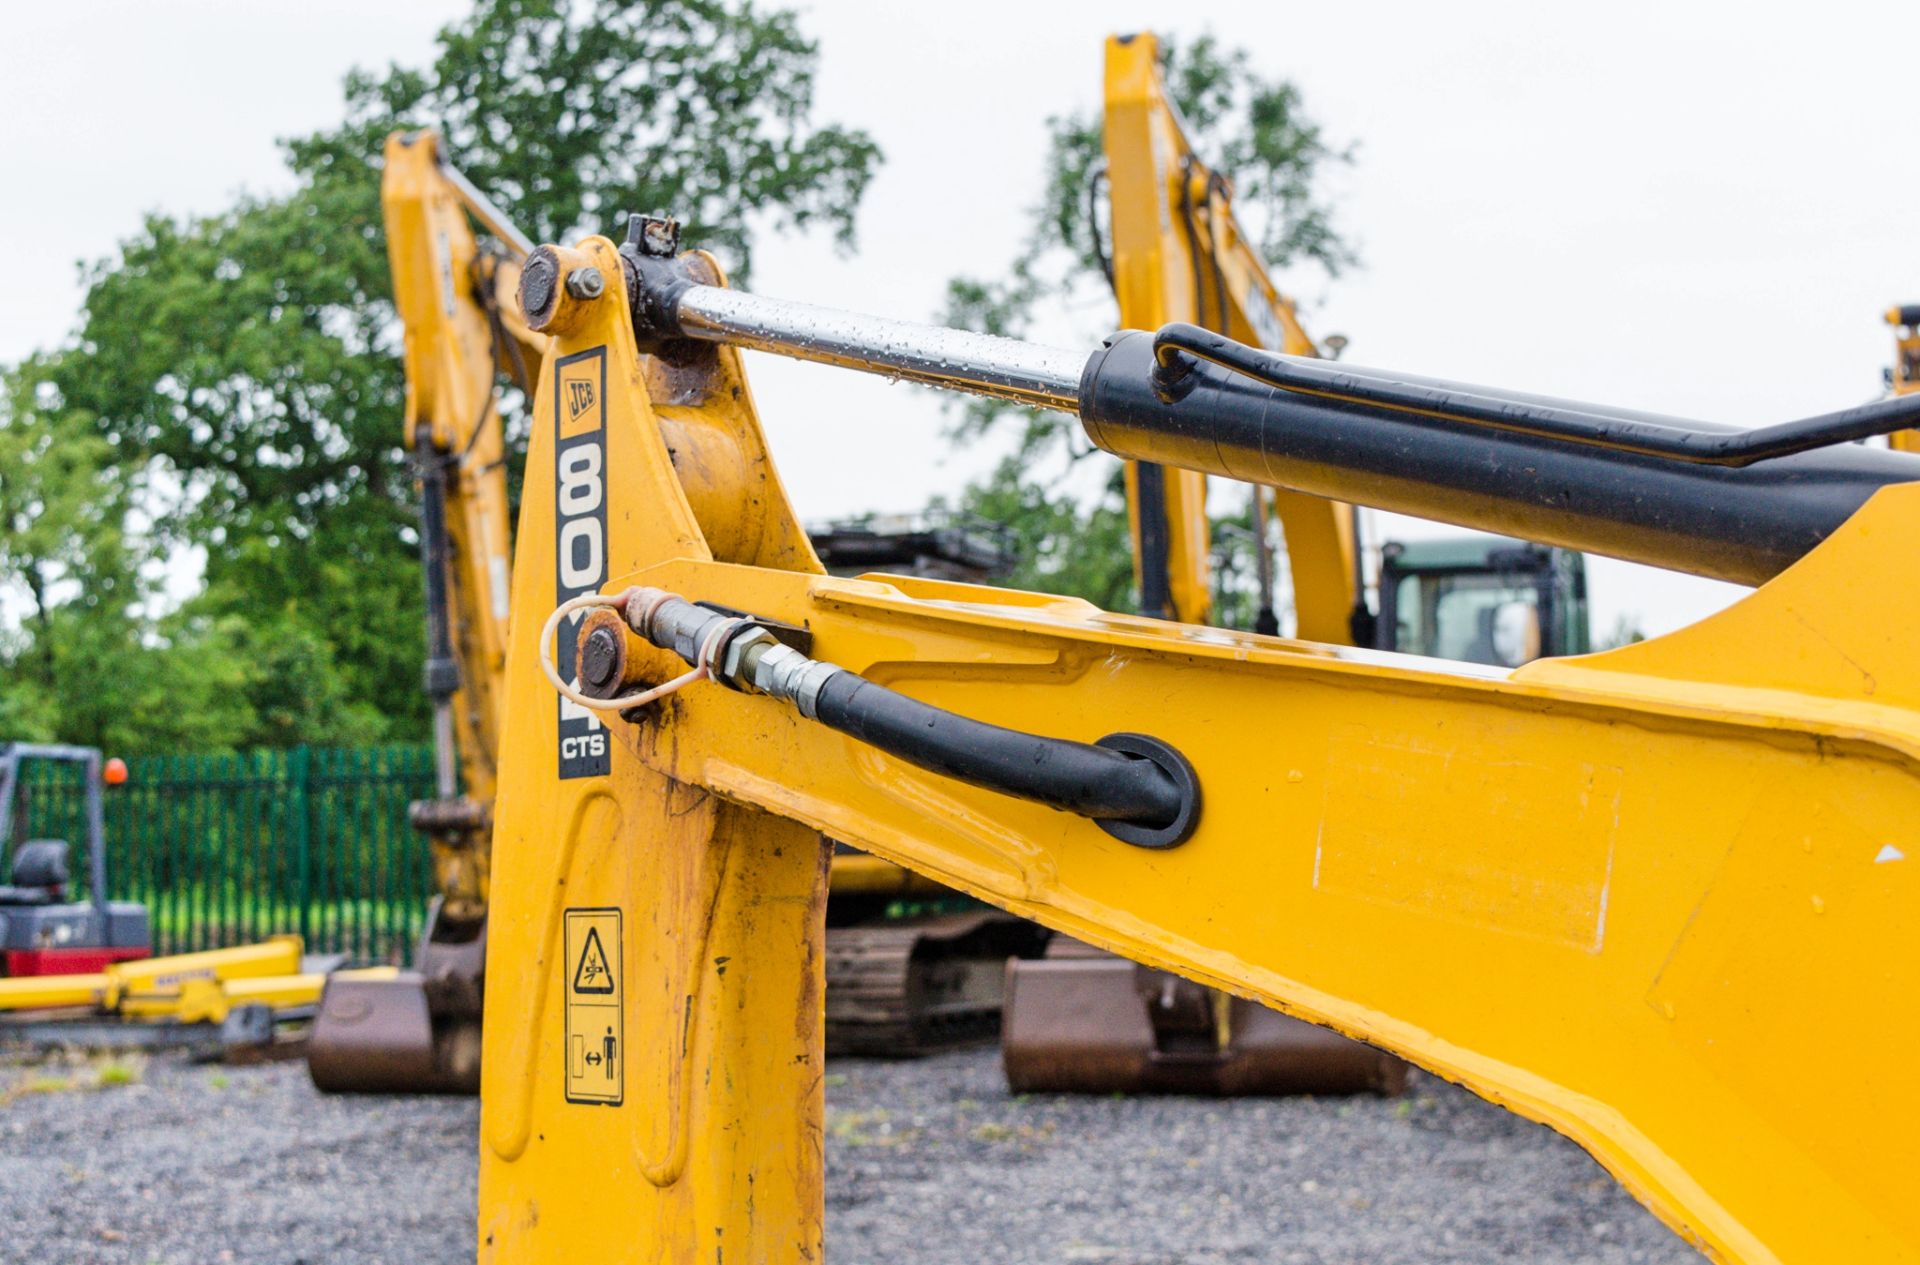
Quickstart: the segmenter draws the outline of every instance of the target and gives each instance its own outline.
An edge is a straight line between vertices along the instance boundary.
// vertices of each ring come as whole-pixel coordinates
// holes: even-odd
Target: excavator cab
[[[1920,304],[1900,304],[1889,308],[1885,314],[1885,320],[1895,331],[1895,356],[1893,365],[1885,371],[1886,385],[1896,396],[1920,390]]]
[[[1374,622],[1376,648],[1511,669],[1540,657],[1587,653],[1591,649],[1583,556],[1577,552],[1485,534],[1462,533],[1435,540],[1387,543],[1382,550],[1379,578],[1379,612]]]

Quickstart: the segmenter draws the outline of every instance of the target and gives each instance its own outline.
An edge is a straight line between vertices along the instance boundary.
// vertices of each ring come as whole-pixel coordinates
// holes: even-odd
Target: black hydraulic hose
[[[1135,462],[1135,509],[1138,522],[1140,613],[1156,618],[1173,619],[1176,615],[1171,585],[1171,523],[1166,492],[1165,467],[1150,461]]]
[[[1161,388],[1172,391],[1187,369],[1178,358],[1183,355],[1216,364],[1261,383],[1284,390],[1615,451],[1704,465],[1739,467],[1920,426],[1920,394],[1899,397],[1751,430],[1711,430],[1677,419],[1662,420],[1508,393],[1484,392],[1470,386],[1398,375],[1391,378],[1308,358],[1282,356],[1243,344],[1189,324],[1165,325],[1153,338]]]
[[[1098,215],[1098,209],[1102,188],[1109,180],[1108,168],[1104,162],[1093,169],[1088,179],[1087,212],[1087,226],[1093,253],[1111,290],[1116,290],[1117,282],[1113,262],[1104,238]]]
[[[1153,761],[1107,747],[1041,736],[977,721],[918,701],[845,670],[828,677],[815,702],[815,718],[825,725],[932,772],[1097,820],[1165,827],[1181,816],[1184,798],[1181,787]]]
[[[932,773],[1092,819],[1106,832],[1136,846],[1165,849],[1186,841],[1197,824],[1201,800],[1193,768],[1175,748],[1147,734],[1113,733],[1091,744],[1033,734],[974,720],[911,698],[840,667],[814,659],[768,636],[765,625],[736,613],[724,614],[657,590],[642,589],[624,604],[629,627],[650,642],[710,671],[721,683],[791,702],[802,715]],[[617,692],[623,683],[610,679],[604,687]]]

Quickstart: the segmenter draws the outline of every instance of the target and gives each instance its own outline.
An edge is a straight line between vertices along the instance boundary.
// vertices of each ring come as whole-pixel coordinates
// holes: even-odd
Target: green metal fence
[[[127,783],[105,790],[108,895],[148,905],[156,954],[183,952],[243,943],[279,932],[299,932],[311,953],[345,953],[357,959],[404,962],[410,958],[431,889],[430,861],[425,840],[407,824],[407,804],[433,793],[433,753],[424,745],[357,749],[300,748],[240,756],[174,756],[131,759]],[[86,894],[84,797],[78,767],[35,763],[23,771],[20,838],[55,837],[71,840],[76,894]]]

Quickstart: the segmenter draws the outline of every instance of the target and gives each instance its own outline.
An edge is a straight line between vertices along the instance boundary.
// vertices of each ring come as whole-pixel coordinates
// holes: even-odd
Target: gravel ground
[[[1005,1091],[991,1050],[908,1063],[843,1060],[829,1069],[828,1256],[841,1264],[875,1262],[1157,1265],[1514,1262],[1542,1265],[1699,1261],[1568,1141],[1418,1073],[1405,1099],[1238,1100],[1013,1098]],[[98,1262],[102,1265],[176,1265],[229,1261],[265,1265],[465,1265],[473,1256],[477,1106],[469,1100],[321,1098],[298,1065],[224,1069],[161,1059],[0,1064],[0,1262]]]

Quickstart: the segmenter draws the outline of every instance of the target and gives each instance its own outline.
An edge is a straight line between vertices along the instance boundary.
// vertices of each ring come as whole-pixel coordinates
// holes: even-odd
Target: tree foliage
[[[750,269],[753,238],[761,230],[824,224],[850,245],[856,208],[878,163],[878,148],[863,131],[811,124],[815,45],[801,33],[794,13],[714,0],[602,0],[588,7],[561,0],[483,0],[472,18],[442,33],[436,63],[424,71],[397,67],[348,77],[345,126],[289,146],[296,168],[311,175],[338,167],[359,187],[386,134],[398,126],[430,126],[440,132],[463,170],[537,240],[567,240],[581,232],[612,232],[627,211],[670,210],[741,279]]]
[[[341,125],[283,145],[296,187],[281,197],[244,197],[216,216],[151,216],[115,257],[91,268],[80,327],[67,347],[15,370],[0,433],[0,582],[27,591],[27,615],[0,648],[0,722],[56,736],[153,749],[347,741],[421,735],[423,620],[414,531],[416,495],[401,452],[404,385],[379,207],[381,143],[393,129],[437,128],[452,159],[535,240],[567,240],[584,231],[618,233],[623,210],[664,208],[683,216],[739,277],[765,232],[823,226],[850,244],[856,208],[880,157],[865,133],[811,121],[815,51],[792,13],[738,0],[478,0],[470,15],[442,30],[432,63],[349,75]],[[142,565],[181,549],[205,551],[205,591],[165,618],[147,618]],[[103,715],[81,720],[57,662],[84,644],[93,659],[125,632],[144,667],[140,681],[119,666],[94,688]],[[169,680],[175,719],[146,710],[136,697]],[[218,731],[183,730],[194,710],[216,719]],[[15,671],[38,660],[41,677]]]
[[[1309,265],[1332,279],[1359,263],[1357,251],[1336,226],[1334,208],[1322,188],[1327,169],[1352,162],[1352,148],[1334,144],[1306,111],[1296,85],[1260,75],[1245,50],[1226,49],[1208,35],[1186,44],[1162,43],[1163,72],[1197,151],[1234,183],[1236,213],[1272,267]],[[973,445],[989,434],[1013,437],[1013,450],[987,477],[966,487],[958,506],[1012,524],[1025,561],[1009,583],[1081,596],[1112,610],[1134,606],[1127,511],[1119,463],[1087,445],[1072,420],[1061,414],[971,398],[955,403],[950,435],[956,444]],[[1064,329],[1088,344],[1111,330],[1115,314],[1096,235],[1105,231],[1089,214],[1097,201],[1093,180],[1103,161],[1102,120],[1097,112],[1051,118],[1045,192],[1034,210],[1027,241],[1002,278],[960,277],[950,282],[946,316],[949,323],[1017,338]],[[1227,553],[1221,577],[1250,574],[1245,532],[1219,537]],[[1222,601],[1223,617],[1250,602]]]

